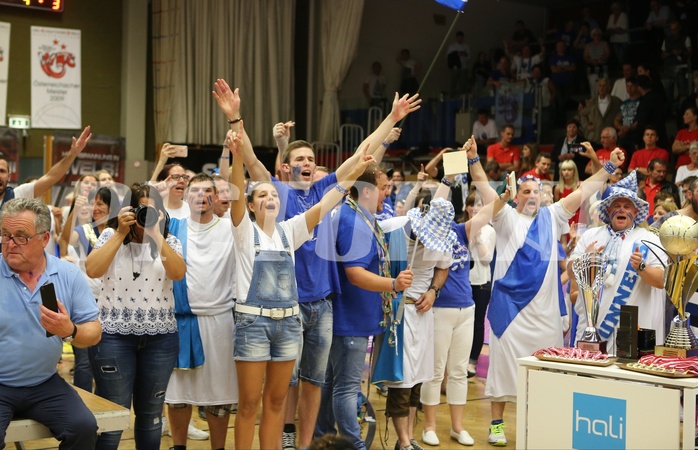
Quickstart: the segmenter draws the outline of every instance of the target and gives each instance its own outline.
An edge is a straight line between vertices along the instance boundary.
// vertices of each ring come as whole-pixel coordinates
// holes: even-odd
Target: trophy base
[[[663,346],[655,346],[654,354],[658,356],[683,357],[683,358],[690,357],[698,356],[698,348],[694,349],[675,348],[671,347]]]
[[[606,348],[607,350],[607,342],[603,341],[602,342],[596,341],[588,341],[580,340],[576,342],[576,347],[584,350],[593,351],[599,351],[605,354],[607,353]]]

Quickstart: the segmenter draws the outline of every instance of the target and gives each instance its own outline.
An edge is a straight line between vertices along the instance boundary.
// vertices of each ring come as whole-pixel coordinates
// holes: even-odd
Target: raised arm
[[[168,160],[170,158],[174,157],[176,151],[175,146],[169,143],[164,143],[161,149],[159,158],[150,179],[151,183],[157,182],[157,178],[162,171]]]
[[[296,122],[290,121],[287,122],[275,124],[273,128],[273,136],[277,146],[277,154],[275,162],[275,173],[278,174],[282,173],[281,168],[282,160],[282,156],[288,145],[290,138],[290,128],[294,126]],[[280,180],[284,182],[288,180]]]
[[[241,102],[238,87],[233,91],[229,86],[226,81],[222,79],[218,79],[214,84],[215,89],[212,93],[220,108],[226,116],[230,125],[231,131],[241,134],[245,148],[244,154],[245,164],[252,180],[257,181],[271,181],[271,176],[265,167],[258,159],[254,153],[252,144],[246,133],[241,133],[242,127],[242,118],[240,114],[240,106]]]
[[[409,98],[407,93],[401,98],[396,92],[391,111],[383,121],[357,148],[356,152],[339,167],[336,171],[336,175],[339,180],[346,176],[356,164],[362,149],[369,145],[368,150],[368,155],[373,155],[377,163],[380,163],[386,149],[382,144],[388,137],[395,124],[400,121],[410,113],[419,109],[421,101],[418,93]]]
[[[577,210],[583,202],[600,189],[608,179],[615,169],[623,164],[625,157],[622,151],[618,147],[611,153],[610,160],[610,165],[614,166],[612,169],[609,165],[609,171],[605,167],[599,170],[580,184],[580,187],[564,198],[560,200],[562,206],[569,212],[573,212]],[[583,145],[585,150],[582,154],[590,158],[598,164],[598,159],[590,144],[585,142]]]
[[[234,132],[229,130],[226,136],[225,143],[229,148],[233,156],[232,169],[231,177],[233,186],[237,189],[237,197],[234,192],[231,192],[231,219],[234,226],[238,226],[246,213],[246,205],[244,179],[244,170],[243,165],[244,155],[242,154],[245,150],[243,143],[243,137]]]
[[[463,148],[467,153],[469,161],[469,165],[470,174],[473,184],[477,189],[483,201],[484,205],[491,203],[498,197],[497,193],[490,184],[486,173],[481,163],[477,150],[477,144],[473,135],[465,144]]]
[[[344,179],[338,181],[334,188],[327,191],[319,202],[308,210],[305,216],[308,229],[310,232],[315,228],[325,214],[334,208],[344,197],[357,178],[365,171],[369,164],[375,163],[375,158],[367,153],[368,145],[364,149],[358,162]]]
[[[405,205],[404,209],[406,211],[412,208],[415,202],[416,198],[419,194],[424,183],[428,179],[428,175],[425,171],[425,168],[423,164],[421,164],[421,169],[417,176],[417,181],[411,190],[408,194],[405,199]]]
[[[73,136],[71,147],[67,154],[44,175],[34,182],[34,197],[40,197],[65,176],[73,162],[85,147],[92,136],[91,131],[91,127],[88,125],[77,139]]]

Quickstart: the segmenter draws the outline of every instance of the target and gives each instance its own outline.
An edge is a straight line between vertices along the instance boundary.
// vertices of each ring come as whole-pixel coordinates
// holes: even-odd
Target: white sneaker
[[[209,439],[209,433],[203,430],[197,428],[190,422],[187,433],[187,438],[190,440],[205,440]]]
[[[504,431],[505,423],[498,423],[500,424],[490,426],[488,440],[489,444],[496,446],[506,446],[507,442],[506,437]]]

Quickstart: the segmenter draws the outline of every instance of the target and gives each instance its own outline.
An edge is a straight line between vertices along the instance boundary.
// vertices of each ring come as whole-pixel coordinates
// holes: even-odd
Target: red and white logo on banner
[[[65,75],[68,69],[76,67],[76,59],[75,54],[67,50],[66,44],[62,43],[57,39],[53,39],[53,45],[41,45],[39,53],[40,65],[44,73],[52,78],[59,79]]]

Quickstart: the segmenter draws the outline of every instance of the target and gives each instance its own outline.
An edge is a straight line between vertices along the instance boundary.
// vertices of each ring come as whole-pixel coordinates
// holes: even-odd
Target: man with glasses
[[[617,135],[616,130],[612,127],[608,127],[603,129],[600,136],[602,148],[596,150],[596,154],[600,164],[603,165],[610,160],[610,156],[613,150],[617,148]],[[627,167],[628,161],[626,149],[619,149],[623,152],[624,158],[622,163],[620,166],[624,171]],[[590,175],[594,173],[591,161],[586,165],[585,174]]]
[[[0,290],[4,293],[0,302],[0,344],[4,350],[0,370],[0,449],[5,447],[4,436],[9,423],[15,415],[32,419],[47,426],[61,443],[60,449],[75,449],[94,448],[97,436],[97,425],[94,416],[84,404],[75,390],[63,380],[55,369],[60,359],[64,341],[79,347],[93,346],[100,341],[101,333],[97,305],[84,277],[76,266],[48,254],[45,249],[48,243],[51,218],[46,206],[37,200],[17,198],[6,202],[0,214],[0,240],[3,249],[0,259]],[[50,284],[54,286],[58,308],[55,312],[43,306],[39,287]]]

